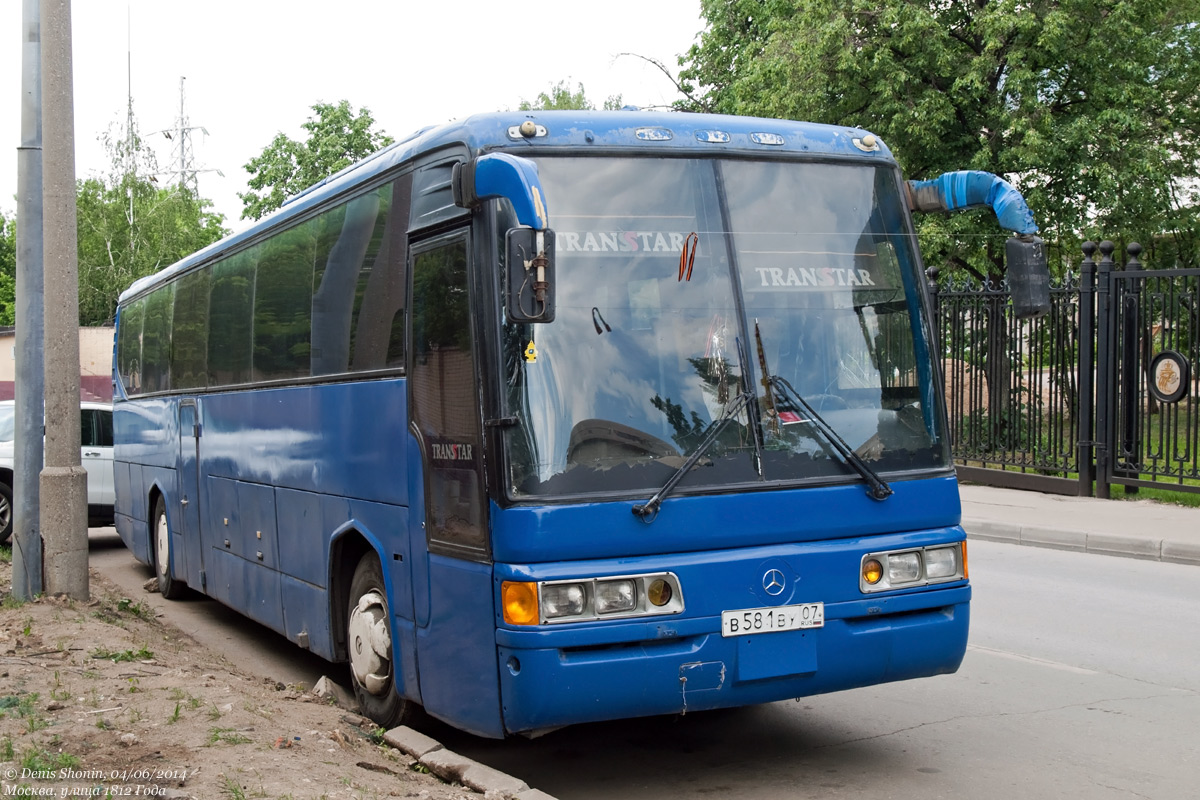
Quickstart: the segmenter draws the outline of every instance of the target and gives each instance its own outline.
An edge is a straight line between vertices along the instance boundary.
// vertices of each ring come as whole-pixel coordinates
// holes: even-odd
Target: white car
[[[88,525],[111,524],[113,517],[114,491],[112,405],[107,403],[83,401],[81,405],[81,461],[88,474]],[[14,401],[0,401],[0,544],[9,540],[13,526],[14,445],[15,415]]]

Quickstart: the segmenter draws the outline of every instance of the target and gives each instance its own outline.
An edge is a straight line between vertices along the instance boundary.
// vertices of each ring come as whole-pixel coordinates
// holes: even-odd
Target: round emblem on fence
[[[1155,356],[1151,363],[1149,376],[1151,393],[1160,401],[1166,403],[1175,403],[1187,396],[1190,382],[1190,365],[1186,357],[1176,351],[1164,350]]]

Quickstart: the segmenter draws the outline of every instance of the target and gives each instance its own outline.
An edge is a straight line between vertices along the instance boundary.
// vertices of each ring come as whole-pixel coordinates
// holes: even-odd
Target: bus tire
[[[0,544],[7,543],[12,535],[14,523],[13,490],[8,484],[0,482]]]
[[[161,495],[156,498],[152,520],[154,563],[160,594],[167,599],[177,599],[183,595],[185,583],[174,579],[171,574],[171,540],[165,508],[165,501]]]
[[[359,561],[351,582],[347,620],[347,643],[352,684],[360,712],[384,728],[390,729],[405,723],[411,715],[413,704],[399,695],[396,685],[387,594],[379,561],[374,552],[368,552]]]

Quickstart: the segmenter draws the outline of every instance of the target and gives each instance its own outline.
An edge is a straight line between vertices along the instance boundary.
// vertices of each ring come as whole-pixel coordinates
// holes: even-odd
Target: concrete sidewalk
[[[1063,496],[975,485],[960,485],[963,525],[969,538],[1180,563],[1200,566],[1200,508],[1175,506],[1146,500],[1106,500]]]

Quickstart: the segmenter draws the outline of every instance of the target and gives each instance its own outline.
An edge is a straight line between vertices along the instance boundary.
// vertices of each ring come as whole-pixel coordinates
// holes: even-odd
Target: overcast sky
[[[212,200],[230,228],[244,227],[237,193],[247,191],[244,164],[281,132],[299,140],[313,103],[348,100],[354,108],[368,107],[380,128],[398,139],[419,128],[480,112],[513,109],[564,78],[583,85],[590,100],[599,107],[609,95],[621,94],[625,103],[644,107],[669,103],[677,97],[672,82],[643,60],[618,54],[630,52],[657,59],[677,73],[676,58],[690,47],[702,26],[698,0],[607,0],[602,3],[578,3],[567,0],[519,0],[513,3],[429,0],[207,0],[201,3],[178,0],[78,0],[72,4],[77,177],[106,174],[112,166],[97,138],[110,128],[122,135],[130,87],[138,129],[157,153],[161,169],[172,162],[172,142],[158,132],[175,127],[180,116],[180,77],[184,79],[184,109],[190,126],[204,128],[193,133],[194,165],[206,171],[197,176],[201,195]],[[21,31],[22,1],[0,1],[0,140],[8,154],[0,162],[0,209],[11,215],[15,209],[17,147],[20,143]]]

